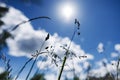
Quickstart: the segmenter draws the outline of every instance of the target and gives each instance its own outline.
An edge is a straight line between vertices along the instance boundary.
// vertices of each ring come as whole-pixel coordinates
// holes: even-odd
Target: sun
[[[61,15],[66,19],[70,19],[74,14],[74,9],[72,5],[68,4],[64,5],[63,5],[60,10],[61,10]]]
[[[77,13],[78,9],[77,11],[77,5],[69,2],[65,3],[63,3],[59,4],[57,8],[57,12],[59,17],[60,18],[65,21],[70,21],[71,19],[75,19],[76,15],[77,17]]]

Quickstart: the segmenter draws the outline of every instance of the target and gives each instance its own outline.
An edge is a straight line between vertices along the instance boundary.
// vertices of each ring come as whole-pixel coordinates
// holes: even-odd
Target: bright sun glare
[[[77,10],[78,12],[76,4],[70,3],[62,3],[60,4],[59,4],[57,8],[57,13],[60,15],[58,15],[62,20],[69,21],[72,19],[76,19],[75,18],[77,15]]]
[[[63,7],[62,5],[61,11],[61,15],[68,19],[74,15],[74,10],[72,6],[70,5],[64,5]]]

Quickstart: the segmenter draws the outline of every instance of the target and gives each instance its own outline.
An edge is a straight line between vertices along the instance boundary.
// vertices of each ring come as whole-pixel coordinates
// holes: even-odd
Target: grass
[[[62,60],[62,65],[60,70],[58,76],[57,80],[61,80],[62,74],[63,73],[66,62],[66,61],[68,58],[70,54],[70,47],[72,46],[71,44],[73,41],[76,34],[79,35],[80,35],[80,24],[78,20],[76,19],[75,18],[75,23],[74,23],[75,25],[73,33],[71,37],[71,40],[67,48],[66,48],[62,46],[63,49],[66,50],[63,60],[56,54],[54,53],[54,49],[50,51],[49,52],[48,48],[52,48],[54,47],[49,45],[45,48],[46,50],[46,52],[42,52],[42,49],[46,41],[49,40],[50,34],[48,33],[43,42],[41,45],[40,49],[38,50],[36,50],[36,54],[31,55],[31,58],[27,60],[18,73],[14,80],[17,80],[18,79],[20,75],[23,71],[28,63],[29,63],[33,60],[34,60],[30,67],[28,68],[30,68],[25,79],[26,80],[28,80],[31,73],[37,60],[41,54],[45,53],[49,53],[47,55],[51,58],[55,65],[58,66],[56,59],[57,57],[61,62]],[[107,70],[107,67],[105,62],[103,62],[103,65],[106,69],[108,74],[107,74],[103,77],[99,78],[93,77],[90,76],[89,73],[92,67],[93,66],[88,67],[87,73],[88,72],[86,80],[101,80],[99,79],[103,80],[107,78],[110,80],[119,80],[120,70],[119,66],[120,64],[120,59],[119,57],[116,65],[115,65],[117,70],[116,75],[114,75]],[[4,70],[6,71],[0,74],[0,78],[4,75],[5,77],[5,80],[9,80],[13,79],[11,78],[11,74],[10,74],[12,70],[10,63],[10,59],[7,59],[5,55],[3,54],[1,54],[0,57],[0,59],[2,59],[5,65],[6,70]],[[11,31],[12,31],[16,30],[19,26],[28,22],[38,19],[51,19],[51,18],[44,16],[40,17],[38,17],[27,20],[29,21],[24,21],[12,28]],[[30,79],[33,80],[37,79],[35,78],[40,78],[41,75],[42,77],[42,79],[40,80],[44,79],[44,77],[43,79],[44,75],[36,74],[32,77],[35,77]],[[75,71],[74,74],[74,79],[72,80],[79,80],[79,78],[75,75]],[[87,58],[87,56],[79,56],[80,60],[82,58]],[[71,55],[75,56],[77,55],[73,54]],[[4,80],[4,79],[1,79],[0,80]]]
[[[66,48],[66,52],[63,60],[62,66],[60,72],[58,76],[58,80],[60,80],[64,67],[68,56],[69,56],[69,50],[72,42],[74,38],[77,31],[78,29],[79,31],[80,24],[77,20],[76,18],[75,20],[75,24],[77,24],[77,30],[75,27],[73,34],[71,38],[70,44],[69,45],[67,50]],[[78,32],[78,35],[80,35],[80,32]]]
[[[12,75],[11,76],[12,68],[10,64],[10,59],[7,59],[6,55],[2,53],[0,56],[0,58],[3,62],[5,65],[5,71],[4,72],[0,74],[0,80],[11,80],[13,78],[11,77]]]

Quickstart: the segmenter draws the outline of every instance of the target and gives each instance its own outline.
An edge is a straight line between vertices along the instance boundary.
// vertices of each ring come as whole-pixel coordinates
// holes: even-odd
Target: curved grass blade
[[[18,73],[15,79],[16,80],[18,79],[16,78],[18,78],[20,74],[28,63],[33,59],[33,57],[29,59],[24,65]]]
[[[46,16],[39,16],[41,17],[37,17],[27,20],[29,21],[24,21],[18,24],[14,27],[13,28],[11,31],[13,31],[18,28],[21,24],[24,24],[31,21],[38,19],[50,19],[48,20],[52,19]]]

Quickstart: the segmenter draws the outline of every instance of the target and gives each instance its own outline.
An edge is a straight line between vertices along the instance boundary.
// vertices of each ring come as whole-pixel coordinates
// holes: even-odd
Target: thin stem
[[[16,78],[18,78],[20,74],[28,63],[33,59],[33,57],[29,59],[24,65],[18,73],[15,79],[16,80],[18,79]]]
[[[25,80],[27,80],[33,68],[35,63],[36,63],[37,57],[36,57],[33,63],[27,76]]]
[[[26,66],[34,57],[34,56],[27,61],[25,63],[18,73],[15,79],[16,80],[17,80],[17,79],[23,70]],[[46,52],[42,52],[38,54],[37,55],[44,53],[48,53]]]
[[[67,61],[67,56],[64,56],[64,59],[62,65],[58,78],[58,80],[60,80],[62,73],[65,65],[66,59]]]
[[[36,62],[40,52],[41,52],[43,45],[44,47],[45,40],[42,44],[40,49],[39,52],[35,58],[34,62],[32,64],[28,74],[25,80],[27,80],[29,78],[29,74],[30,75],[33,68]]]
[[[48,19],[52,19],[46,16],[41,16],[39,17],[33,18],[26,21],[24,21],[20,23],[14,27],[13,27],[11,31],[14,31],[16,28],[22,24],[24,24],[31,21],[38,19],[44,19],[42,18]]]
[[[39,67],[36,69],[36,71],[34,75],[38,74],[38,73],[40,69],[38,68],[41,66],[37,66]],[[42,64],[42,63],[45,59],[46,58],[42,58],[40,65]]]
[[[69,56],[68,52],[69,54],[69,49],[74,38],[76,31],[77,30],[74,30],[73,35],[72,35],[70,43],[64,57],[61,69],[60,68],[60,72],[58,76],[58,80],[60,80],[64,67],[67,59],[68,54]]]
[[[118,58],[117,67],[117,80],[119,80],[119,76],[118,78],[119,74],[119,70],[120,58]]]
[[[30,69],[30,71],[27,76],[29,77],[29,75],[31,72],[34,65],[39,54],[42,54],[40,53],[43,46],[46,40],[45,40],[42,45],[41,48],[36,56],[34,56],[27,61],[18,73],[15,79],[16,80],[17,80],[17,79],[27,64],[35,57],[36,57],[35,60],[32,65]],[[44,19],[42,18],[47,19],[52,19],[46,16],[39,16],[41,17],[37,17],[27,20],[28,21],[24,21],[18,24],[10,30],[13,31],[19,27],[21,25],[34,20],[39,19]],[[49,33],[47,38],[48,40],[49,38]],[[0,46],[0,50],[1,52],[1,48]]]
[[[68,51],[70,47],[75,35],[76,31],[75,29],[71,38],[70,45],[69,43],[68,49]]]

